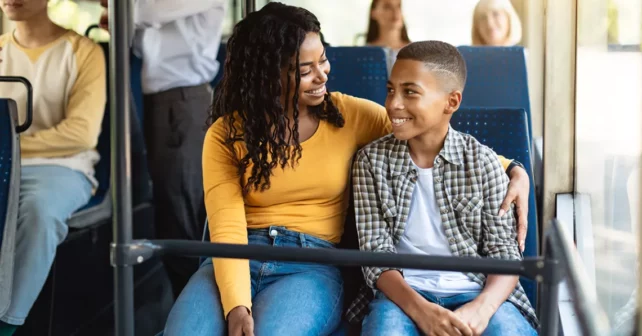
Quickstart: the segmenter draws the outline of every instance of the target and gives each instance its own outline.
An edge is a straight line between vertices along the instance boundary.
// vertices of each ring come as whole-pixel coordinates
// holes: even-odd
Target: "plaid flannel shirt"
[[[502,217],[497,216],[508,188],[509,180],[495,153],[472,137],[449,128],[443,148],[434,161],[433,177],[435,193],[444,230],[454,256],[471,257],[487,257],[501,259],[518,260],[522,258],[516,239],[516,221],[512,211]],[[353,187],[356,222],[361,250],[395,254],[395,246],[403,235],[418,174],[411,160],[407,142],[398,140],[392,135],[387,135],[365,147],[357,153],[353,167]],[[348,320],[353,323],[361,321],[367,312],[368,305],[373,296],[379,276],[390,268],[364,267],[363,272],[368,288],[364,286],[347,312]],[[538,326],[536,314],[519,282],[507,300],[516,306],[534,327]],[[483,274],[467,273],[472,280],[484,287],[486,278]]]

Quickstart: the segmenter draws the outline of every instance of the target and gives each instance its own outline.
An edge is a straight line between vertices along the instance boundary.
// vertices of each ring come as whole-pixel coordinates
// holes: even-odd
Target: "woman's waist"
[[[345,212],[321,215],[307,214],[272,214],[246,213],[247,226],[248,230],[265,230],[271,227],[280,227],[292,232],[301,233],[327,241],[335,244],[339,242],[343,233],[343,228],[345,220]]]
[[[330,218],[323,220],[296,221],[280,222],[275,221],[271,223],[251,221],[248,217],[247,224],[249,236],[254,235],[269,236],[274,230],[281,235],[285,237],[293,237],[297,238],[303,235],[313,241],[316,239],[333,245],[339,243],[343,232],[344,222],[344,216],[339,214],[338,218]]]

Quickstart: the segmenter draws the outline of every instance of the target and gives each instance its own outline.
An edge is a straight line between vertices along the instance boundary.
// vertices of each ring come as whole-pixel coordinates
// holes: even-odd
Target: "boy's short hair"
[[[466,65],[463,57],[456,47],[447,43],[440,41],[431,40],[415,42],[409,44],[400,50],[397,56],[397,60],[411,60],[423,62],[429,69],[435,73],[442,86],[448,91],[453,91],[458,90],[463,92],[467,75]]]

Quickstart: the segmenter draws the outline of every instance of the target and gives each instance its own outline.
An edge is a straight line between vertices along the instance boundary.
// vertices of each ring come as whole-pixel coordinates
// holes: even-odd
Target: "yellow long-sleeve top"
[[[209,220],[210,238],[212,242],[243,244],[248,244],[247,229],[267,228],[272,225],[284,226],[290,230],[309,234],[335,243],[339,242],[342,234],[347,203],[347,189],[352,158],[358,149],[372,141],[390,132],[391,128],[385,109],[373,102],[335,92],[331,94],[332,100],[344,116],[345,124],[343,128],[338,128],[322,120],[311,138],[302,143],[302,156],[295,168],[275,168],[271,177],[271,188],[262,192],[251,192],[243,197],[238,170],[238,162],[247,152],[243,144],[238,142],[234,144],[236,154],[225,144],[227,132],[222,118],[215,122],[206,135],[203,154],[203,166],[205,201]],[[225,316],[236,306],[251,308],[251,287],[249,262],[244,260],[214,259],[215,275],[221,298]],[[249,176],[252,167],[248,167],[244,182]]]
[[[95,149],[99,135],[106,102],[106,79],[104,54],[100,47],[92,41],[69,30],[57,39],[41,47],[35,48],[23,48],[14,38],[12,32],[0,36],[1,58],[0,75],[26,77],[33,85],[33,121],[30,128],[20,135],[20,144],[22,165],[61,165],[82,172],[96,185],[94,174],[94,165],[100,158]],[[21,83],[0,83],[0,97],[13,99],[17,102],[19,122],[25,121],[27,91]]]

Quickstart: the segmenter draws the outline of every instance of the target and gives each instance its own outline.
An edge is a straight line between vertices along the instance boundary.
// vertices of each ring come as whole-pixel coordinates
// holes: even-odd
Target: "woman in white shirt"
[[[388,74],[390,72],[398,51],[410,42],[401,9],[401,0],[373,0],[370,9],[370,15],[368,28],[366,36],[366,46],[377,46],[385,48],[387,55],[387,60]]]

